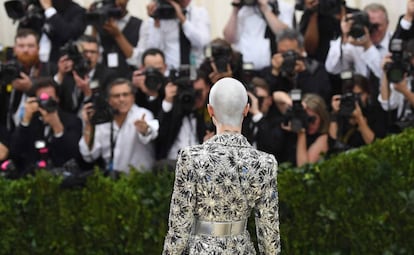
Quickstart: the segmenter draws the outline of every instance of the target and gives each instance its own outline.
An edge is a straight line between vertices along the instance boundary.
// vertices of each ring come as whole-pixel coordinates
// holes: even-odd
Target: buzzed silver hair
[[[241,82],[233,78],[222,78],[213,85],[209,95],[209,104],[213,107],[216,120],[221,124],[230,126],[235,127],[240,127],[242,123],[243,119],[243,112],[247,104],[248,100],[247,92],[245,88]]]

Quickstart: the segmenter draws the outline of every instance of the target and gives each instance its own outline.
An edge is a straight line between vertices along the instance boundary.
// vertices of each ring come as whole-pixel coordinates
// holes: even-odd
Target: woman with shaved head
[[[257,231],[258,246],[261,254],[280,254],[277,178],[277,163],[274,156],[254,149],[241,134],[241,127],[243,119],[248,112],[247,93],[243,85],[238,81],[232,78],[223,78],[214,84],[210,92],[208,111],[217,129],[217,134],[202,144],[188,147],[181,150],[178,157],[174,188],[170,206],[169,229],[165,240],[163,254],[257,254],[246,227],[248,218],[254,209]]]

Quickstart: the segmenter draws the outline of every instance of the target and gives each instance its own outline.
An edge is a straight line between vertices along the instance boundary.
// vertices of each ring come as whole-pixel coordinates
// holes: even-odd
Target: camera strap
[[[114,170],[113,166],[114,158],[114,151],[118,134],[114,137],[114,126],[113,121],[111,121],[110,128],[110,158],[109,163],[107,167],[107,170],[112,171]]]

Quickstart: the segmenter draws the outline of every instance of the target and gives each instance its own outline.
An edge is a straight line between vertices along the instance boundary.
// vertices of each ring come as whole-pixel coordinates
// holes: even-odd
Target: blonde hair
[[[329,122],[330,118],[325,101],[322,97],[316,94],[308,93],[310,94],[305,94],[302,100],[303,103],[305,103],[307,108],[315,112],[320,118],[320,124],[318,130],[321,134],[324,134],[328,132],[329,126]]]

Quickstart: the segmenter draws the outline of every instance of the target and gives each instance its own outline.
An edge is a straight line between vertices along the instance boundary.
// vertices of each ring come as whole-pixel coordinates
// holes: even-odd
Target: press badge
[[[108,67],[113,68],[114,68],[119,66],[118,59],[118,54],[115,52],[111,53],[108,53],[107,57],[107,61]]]

